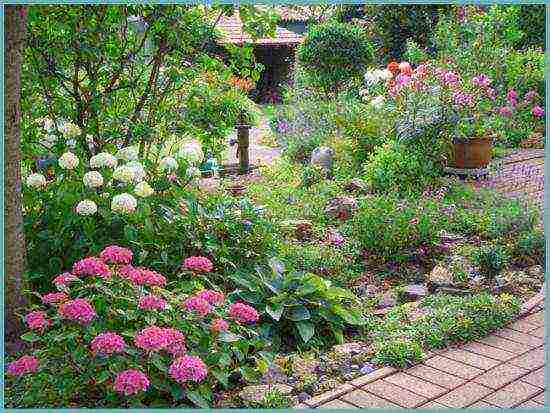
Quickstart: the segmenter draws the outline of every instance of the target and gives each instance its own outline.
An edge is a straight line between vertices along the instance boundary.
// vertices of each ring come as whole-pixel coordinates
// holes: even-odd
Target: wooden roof
[[[259,45],[296,45],[302,42],[303,36],[281,27],[277,26],[275,36],[271,38],[252,39],[248,34],[243,31],[243,24],[237,13],[229,17],[223,17],[219,22],[217,26],[222,34],[221,43],[227,43],[238,44],[251,43]]]

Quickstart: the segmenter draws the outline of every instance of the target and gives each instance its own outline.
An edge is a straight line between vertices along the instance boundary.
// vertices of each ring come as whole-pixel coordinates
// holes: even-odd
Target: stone
[[[396,293],[390,290],[388,290],[383,294],[379,300],[378,304],[378,308],[382,309],[395,306],[398,302]]]
[[[299,377],[309,375],[314,373],[320,364],[320,362],[316,360],[311,360],[305,359],[301,357],[295,357],[292,362],[292,370],[293,374]]]
[[[336,197],[329,200],[325,209],[325,214],[332,219],[347,220],[357,211],[358,207],[356,199],[352,197],[346,196]]]
[[[271,364],[266,372],[262,376],[261,382],[267,384],[283,383],[287,383],[289,379],[280,366],[276,364]]]
[[[340,355],[355,355],[363,353],[368,351],[369,347],[366,343],[360,342],[351,342],[349,343],[340,344],[332,347],[332,351]]]
[[[318,166],[322,168],[327,174],[332,170],[334,153],[332,149],[328,147],[322,146],[314,149],[311,154],[310,165],[314,166]]]
[[[362,297],[371,299],[376,297],[379,291],[379,287],[375,285],[371,284],[364,284],[357,286],[353,289],[358,297]]]
[[[425,284],[409,284],[404,288],[403,293],[404,299],[408,301],[415,301],[420,299],[428,295],[428,290]]]
[[[303,402],[307,400],[311,397],[308,393],[304,392],[302,392],[297,395],[297,399],[299,402]]]
[[[362,374],[368,374],[374,371],[375,371],[375,367],[369,363],[366,363],[361,367],[360,372]]]
[[[427,278],[428,286],[432,289],[437,289],[440,287],[449,287],[453,286],[453,275],[451,271],[445,267],[441,265],[436,265],[430,273]]]
[[[273,384],[271,385],[252,385],[244,387],[238,394],[240,398],[244,401],[249,402],[254,402],[258,403],[262,402],[267,394],[272,391],[278,391],[281,395],[286,396],[291,395],[293,388],[287,385],[283,384]]]
[[[358,178],[355,178],[345,184],[344,188],[346,191],[353,192],[366,192],[368,191],[368,187],[367,183],[362,180]]]

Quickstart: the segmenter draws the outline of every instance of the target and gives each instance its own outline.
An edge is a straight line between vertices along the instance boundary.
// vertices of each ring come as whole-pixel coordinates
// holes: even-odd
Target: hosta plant
[[[8,399],[11,407],[86,407],[191,406],[210,407],[220,391],[235,384],[236,377],[251,379],[254,374],[253,364],[262,344],[253,326],[260,317],[254,308],[241,302],[229,303],[220,291],[202,289],[191,294],[165,289],[166,277],[149,269],[132,266],[132,252],[124,248],[109,245],[98,257],[87,257],[75,263],[71,270],[54,278],[54,292],[38,296],[41,303],[33,304],[24,318],[29,330],[21,338],[30,344],[22,357],[9,361],[7,368]],[[205,257],[190,257],[184,264],[188,270],[198,273],[209,269],[211,265]]]

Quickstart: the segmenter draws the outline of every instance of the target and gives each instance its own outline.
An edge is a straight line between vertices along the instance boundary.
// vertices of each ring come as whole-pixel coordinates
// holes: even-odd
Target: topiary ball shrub
[[[297,54],[299,62],[305,69],[313,86],[319,87],[326,92],[339,90],[344,82],[361,76],[365,67],[373,62],[374,57],[374,49],[362,28],[350,24],[333,22],[311,27],[303,43],[299,46]]]

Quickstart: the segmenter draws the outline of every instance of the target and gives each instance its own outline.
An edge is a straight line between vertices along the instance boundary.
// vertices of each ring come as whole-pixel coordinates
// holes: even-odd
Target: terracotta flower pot
[[[492,144],[492,137],[484,137],[482,138],[473,138],[462,141],[455,140],[453,143],[453,167],[463,169],[475,169],[484,168],[491,162]]]

